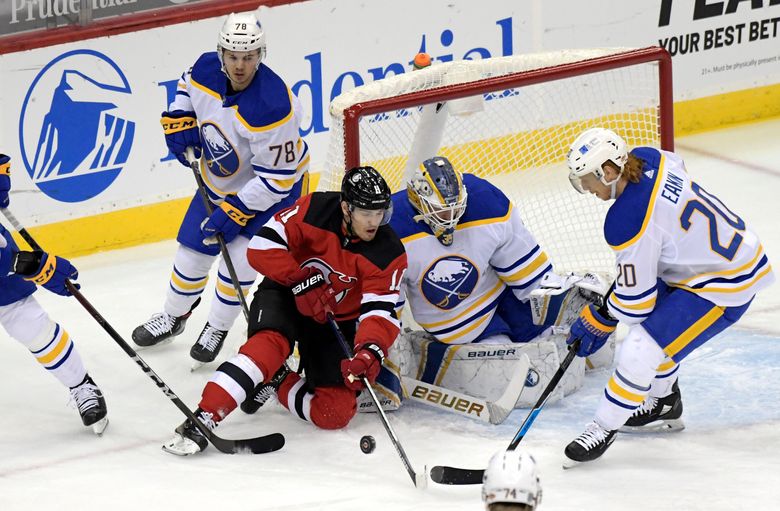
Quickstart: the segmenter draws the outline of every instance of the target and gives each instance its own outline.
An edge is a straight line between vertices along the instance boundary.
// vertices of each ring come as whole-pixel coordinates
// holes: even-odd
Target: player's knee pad
[[[244,343],[239,350],[239,354],[244,355],[253,361],[262,372],[265,379],[269,378],[277,371],[292,352],[292,343],[280,333],[273,330],[262,330],[257,332]]]
[[[629,329],[629,333],[623,341],[618,354],[616,370],[626,378],[635,383],[648,386],[657,373],[659,367],[666,358],[664,351],[641,325],[634,325]]]
[[[29,296],[18,302],[0,308],[0,322],[9,335],[23,344],[31,351],[35,352],[43,348],[51,341],[57,325],[33,297]]]
[[[174,258],[174,264],[175,270],[188,279],[197,278],[205,278],[208,274],[216,256],[204,254],[180,244]]]
[[[356,399],[355,392],[345,387],[320,387],[315,390],[314,396],[311,401],[311,413],[310,411],[311,422],[320,428],[325,429],[340,429],[347,426],[356,413]]]

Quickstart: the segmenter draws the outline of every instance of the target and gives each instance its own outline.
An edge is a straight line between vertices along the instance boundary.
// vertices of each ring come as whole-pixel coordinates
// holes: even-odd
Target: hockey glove
[[[10,204],[9,193],[11,188],[10,173],[10,157],[0,153],[0,208],[6,208]]]
[[[593,303],[582,309],[579,318],[571,325],[570,334],[567,340],[567,344],[571,344],[577,339],[581,339],[580,347],[577,351],[577,355],[581,357],[589,356],[599,350],[606,342],[608,338],[616,329],[618,321],[610,317],[608,312],[602,314]]]
[[[364,387],[361,377],[365,377],[372,385],[375,381],[380,371],[384,355],[381,348],[377,344],[370,343],[364,344],[358,348],[354,356],[350,359],[345,359],[341,361],[341,369],[344,379],[344,383],[349,389],[357,391],[362,390]]]
[[[232,194],[226,196],[223,202],[213,212],[203,225],[201,230],[204,237],[204,244],[208,245],[216,243],[216,234],[221,233],[226,243],[232,242],[249,220],[255,216],[255,213],[246,206],[237,196]]]
[[[300,313],[305,316],[310,317],[319,323],[325,323],[327,320],[327,314],[332,313],[336,306],[335,292],[320,271],[311,267],[305,267],[289,277],[294,283],[291,289],[295,299],[296,305]]]
[[[187,112],[179,110],[171,112],[162,112],[161,122],[165,136],[167,146],[171,153],[184,165],[189,168],[190,164],[186,157],[186,151],[188,147],[193,147],[195,157],[200,159],[201,153],[201,144],[198,123],[194,112]]]
[[[76,280],[78,276],[78,271],[68,260],[42,251],[23,251],[16,253],[13,263],[13,271],[25,279],[45,288],[54,293],[64,296],[70,296],[71,292],[67,288],[65,284],[66,280]],[[80,284],[73,284],[76,289],[80,289]]]

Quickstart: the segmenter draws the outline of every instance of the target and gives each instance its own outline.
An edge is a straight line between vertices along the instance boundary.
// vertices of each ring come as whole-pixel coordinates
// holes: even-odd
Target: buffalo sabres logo
[[[471,262],[461,256],[449,255],[436,260],[426,271],[420,284],[422,293],[430,303],[439,308],[447,310],[455,308],[473,292],[479,278],[478,270]]]
[[[540,376],[538,372],[533,369],[529,369],[525,382],[525,387],[534,387],[538,384],[540,380]]]
[[[337,302],[341,302],[346,296],[349,291],[357,281],[357,277],[348,276],[331,268],[326,262],[318,258],[312,258],[303,262],[302,267],[310,266],[319,270],[336,293],[335,298]]]
[[[208,169],[214,176],[221,177],[226,177],[234,174],[239,170],[240,162],[238,155],[235,149],[217,126],[211,122],[207,122],[202,125],[201,130],[205,159]]]

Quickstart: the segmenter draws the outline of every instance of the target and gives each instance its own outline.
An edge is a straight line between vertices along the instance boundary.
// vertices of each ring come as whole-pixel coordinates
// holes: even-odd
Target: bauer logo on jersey
[[[210,122],[205,122],[201,128],[201,137],[203,145],[205,160],[210,172],[217,177],[225,177],[235,174],[239,169],[240,163],[238,155],[235,149],[216,125]]]
[[[477,268],[469,261],[462,256],[451,255],[435,260],[425,273],[420,285],[422,293],[429,302],[438,308],[448,310],[454,308],[469,296],[476,286],[479,276]]]
[[[127,162],[134,139],[135,123],[132,119],[133,106],[130,86],[125,76],[115,62],[100,52],[83,49],[70,51],[60,55],[44,66],[34,79],[23,101],[20,119],[20,143],[23,164],[36,186],[49,197],[62,202],[81,202],[96,196],[110,186]]]

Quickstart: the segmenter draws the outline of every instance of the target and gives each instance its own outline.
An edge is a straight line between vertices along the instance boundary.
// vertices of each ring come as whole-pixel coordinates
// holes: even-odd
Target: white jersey
[[[414,320],[441,342],[452,344],[463,344],[471,342],[481,334],[494,315],[501,295],[509,287],[519,300],[526,300],[531,291],[537,288],[542,277],[552,270],[551,263],[532,235],[523,224],[518,211],[500,190],[488,182],[470,174],[464,174],[463,182],[468,192],[466,210],[456,229],[451,247],[442,245],[423,221],[416,222],[412,217],[417,214],[409,202],[405,190],[393,195],[394,212],[390,223],[401,239],[407,252],[408,268],[404,276],[399,310],[408,300]]]
[[[203,147],[202,174],[212,200],[219,201],[228,194],[237,194],[244,204],[256,211],[266,211],[285,197],[308,168],[309,159],[308,148],[298,132],[304,114],[300,103],[281,78],[262,63],[249,86],[243,91],[228,96],[228,82],[215,51],[202,55],[191,69],[180,78],[175,98],[168,110],[195,111],[198,120]]]
[[[719,306],[740,306],[751,300],[756,293],[774,282],[774,274],[758,237],[739,216],[730,210],[716,197],[691,180],[680,157],[673,153],[646,147],[633,149],[633,154],[646,162],[640,183],[629,183],[608,211],[604,229],[606,240],[617,254],[618,276],[615,289],[608,301],[610,311],[622,322],[636,324],[647,318],[654,309],[657,295],[657,278],[670,286],[688,290]]]

